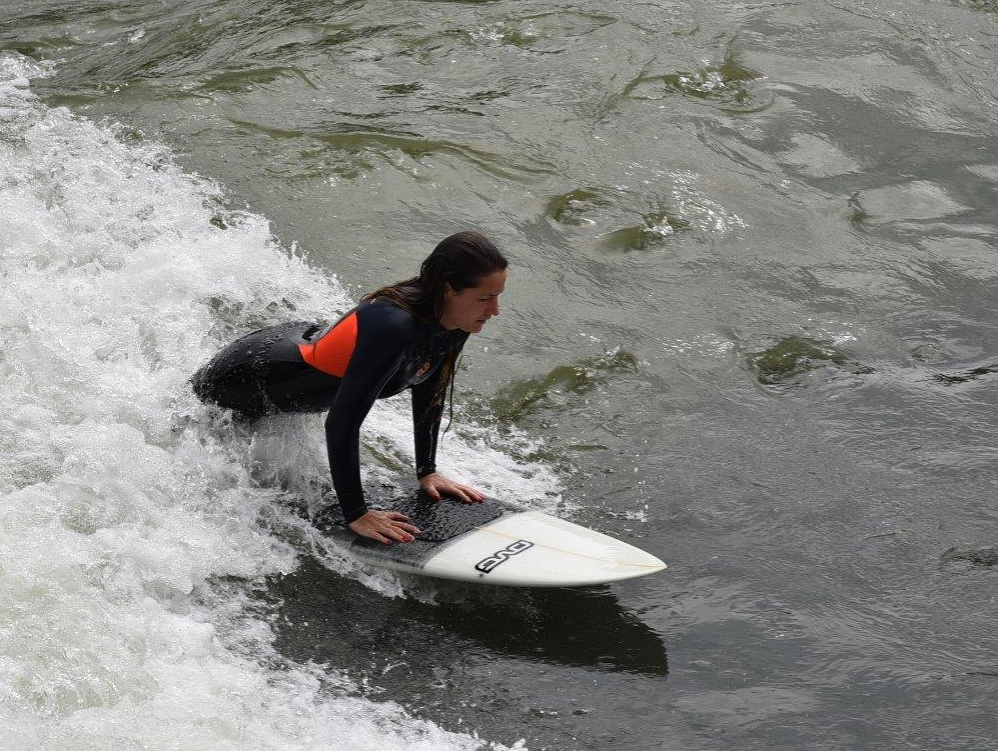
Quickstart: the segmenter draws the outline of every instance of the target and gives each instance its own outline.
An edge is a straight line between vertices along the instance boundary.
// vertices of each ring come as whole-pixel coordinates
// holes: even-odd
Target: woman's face
[[[477,333],[481,331],[485,323],[492,317],[499,314],[499,295],[503,292],[507,274],[505,270],[500,270],[481,277],[477,286],[467,288],[459,292],[455,292],[448,283],[446,286],[443,313],[440,320],[441,325],[447,330],[460,329],[469,333]]]

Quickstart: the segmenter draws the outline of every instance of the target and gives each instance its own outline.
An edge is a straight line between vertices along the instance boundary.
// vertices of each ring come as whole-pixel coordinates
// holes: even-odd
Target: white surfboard
[[[449,500],[436,503],[417,495],[384,506],[406,513],[423,532],[414,542],[388,545],[358,537],[344,526],[335,509],[317,518],[314,523],[323,534],[336,539],[354,558],[373,566],[422,575],[467,582],[526,587],[553,587],[601,584],[645,575],[666,569],[666,564],[653,555],[620,540],[538,511],[526,511],[495,500],[469,505]]]

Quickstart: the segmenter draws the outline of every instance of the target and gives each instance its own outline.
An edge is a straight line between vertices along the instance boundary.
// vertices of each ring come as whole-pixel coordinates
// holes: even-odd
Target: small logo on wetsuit
[[[425,379],[429,372],[432,366],[432,362],[425,362],[420,366],[416,372],[413,377],[413,382],[418,383]]]
[[[486,574],[511,557],[533,547],[533,543],[525,540],[518,540],[488,557],[477,563],[474,568],[479,571]]]

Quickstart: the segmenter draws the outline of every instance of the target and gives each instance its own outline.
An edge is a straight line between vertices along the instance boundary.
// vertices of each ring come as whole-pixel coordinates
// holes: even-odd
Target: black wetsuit
[[[294,322],[265,328],[245,336],[223,349],[191,378],[194,391],[201,398],[251,418],[279,412],[310,412],[328,410],[325,426],[330,469],[335,490],[348,524],[367,512],[360,478],[359,455],[359,429],[376,398],[386,398],[411,387],[417,476],[421,478],[435,471],[436,446],[443,402],[432,403],[444,376],[440,367],[451,351],[456,358],[469,334],[461,330],[445,330],[438,322],[423,323],[390,301],[379,299],[361,303],[329,328],[306,322]]]

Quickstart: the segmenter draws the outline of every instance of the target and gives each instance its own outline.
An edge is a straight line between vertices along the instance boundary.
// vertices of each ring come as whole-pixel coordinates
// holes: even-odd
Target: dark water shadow
[[[770,391],[783,393],[800,388],[808,383],[807,376],[820,369],[832,369],[857,376],[868,375],[874,372],[872,368],[854,360],[837,343],[790,334],[765,349],[748,353],[744,356],[746,364],[760,385]]]
[[[554,367],[547,375],[510,382],[502,386],[490,402],[491,412],[504,424],[517,424],[529,417],[545,411],[563,410],[578,398],[607,383],[621,374],[638,372],[639,366],[637,358],[627,351],[616,349],[595,357],[584,358]]]
[[[472,586],[433,580],[433,602],[381,596],[359,582],[336,575],[308,556],[292,574],[270,578],[266,595],[276,609],[274,624],[277,650],[290,659],[339,666],[371,663],[373,673],[381,673],[404,658],[406,682],[432,682],[440,667],[470,656],[483,661],[513,660],[595,670],[664,676],[668,673],[667,651],[659,635],[621,605],[609,588],[535,589]]]
[[[604,107],[608,112],[627,100],[655,101],[678,95],[689,101],[701,103],[730,115],[741,115],[758,113],[770,108],[774,101],[774,94],[759,87],[759,83],[766,75],[742,64],[739,55],[728,45],[720,59],[689,70],[664,72],[656,72],[651,64],[624,85],[621,91],[610,97]]]
[[[977,548],[962,546],[954,546],[943,553],[940,557],[940,563],[947,564],[958,562],[964,562],[974,567],[993,567],[998,566],[998,547]]]
[[[961,372],[948,373],[936,373],[931,376],[932,380],[946,386],[951,386],[969,383],[975,381],[991,376],[998,372],[998,364],[988,364],[965,370]]]

